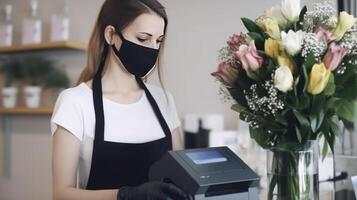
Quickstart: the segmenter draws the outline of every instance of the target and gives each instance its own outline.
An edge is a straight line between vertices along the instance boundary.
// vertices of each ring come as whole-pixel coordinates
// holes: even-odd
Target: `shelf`
[[[30,51],[34,51],[53,50],[60,49],[73,50],[86,51],[87,47],[87,44],[81,42],[70,40],[65,40],[67,41],[50,42],[46,42],[38,44],[19,45],[15,45],[8,47],[0,47],[0,53],[14,53]]]
[[[19,108],[0,108],[0,114],[52,114],[53,109],[49,107],[31,108],[21,107],[17,107]]]

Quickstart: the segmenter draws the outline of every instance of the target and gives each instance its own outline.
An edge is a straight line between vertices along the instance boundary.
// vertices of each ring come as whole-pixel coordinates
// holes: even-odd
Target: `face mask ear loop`
[[[106,43],[105,43],[101,56],[100,62],[98,68],[97,72],[95,76],[96,77],[100,76],[101,77],[102,75],[105,63],[108,53],[109,48],[107,47],[110,46]]]
[[[118,50],[115,46],[115,44],[114,42],[111,46],[114,51],[117,55],[119,55],[119,51]],[[123,37],[123,36],[121,32],[117,32],[117,33],[122,41],[122,43],[127,40]]]
[[[117,32],[122,41],[126,41],[126,40],[123,36],[121,32]]]

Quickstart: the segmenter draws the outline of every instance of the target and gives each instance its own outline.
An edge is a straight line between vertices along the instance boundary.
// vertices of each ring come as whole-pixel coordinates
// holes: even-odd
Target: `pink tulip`
[[[230,38],[229,36],[229,41],[228,39],[227,44],[232,51],[237,51],[240,45],[241,46],[243,44],[247,44],[244,33],[240,33],[239,35],[237,34],[233,34]]]
[[[318,35],[319,38],[323,37],[325,41],[329,43],[330,42],[335,40],[335,38],[331,31],[324,29],[326,28],[321,27],[317,27],[319,28],[316,28],[314,32]]]
[[[218,67],[218,71],[210,74],[215,77],[225,84],[233,87],[237,79],[238,75],[238,69],[235,67],[228,64],[228,63],[224,61],[220,63]]]
[[[234,58],[238,59],[241,63],[243,68],[247,71],[255,71],[260,68],[260,67],[263,63],[263,59],[257,52],[254,41],[253,39],[249,44],[249,46],[245,45],[244,44],[239,47],[239,50],[233,53]]]
[[[347,53],[348,49],[342,47],[338,45],[334,42],[332,42],[329,46],[328,51],[325,56],[323,61],[327,69],[331,70],[332,71],[336,69],[341,62],[344,57]]]

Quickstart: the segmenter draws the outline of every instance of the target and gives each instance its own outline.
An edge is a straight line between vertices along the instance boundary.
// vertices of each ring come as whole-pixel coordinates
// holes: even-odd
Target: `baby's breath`
[[[331,17],[336,15],[336,10],[333,5],[330,4],[332,3],[325,2],[323,3],[317,3],[313,4],[312,9],[311,9],[305,13],[303,26],[305,31],[310,32],[312,32],[315,27],[322,26],[326,28],[331,28],[335,26],[335,22],[331,20]]]
[[[323,55],[327,48],[328,47],[326,41],[325,41],[317,36],[317,34],[313,33],[307,33],[304,38],[302,52],[302,56],[306,58],[309,54],[311,54],[315,57],[316,61],[320,61],[322,55]]]

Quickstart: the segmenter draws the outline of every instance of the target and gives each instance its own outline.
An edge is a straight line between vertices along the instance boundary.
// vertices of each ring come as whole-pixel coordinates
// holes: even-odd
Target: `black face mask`
[[[122,44],[119,50],[118,51],[114,44],[113,43],[112,48],[114,52],[121,61],[128,72],[138,77],[143,77],[147,75],[153,70],[158,56],[159,50],[160,49],[154,49],[139,45],[125,39],[121,33],[118,33],[120,37],[122,40]]]

